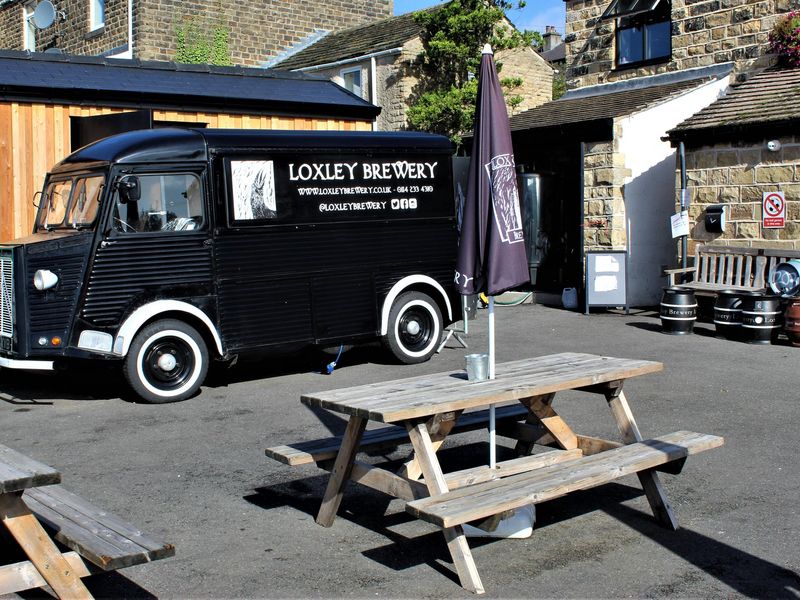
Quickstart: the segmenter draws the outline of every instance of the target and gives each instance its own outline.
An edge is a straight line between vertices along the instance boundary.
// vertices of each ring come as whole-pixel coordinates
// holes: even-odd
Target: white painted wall
[[[676,192],[675,187],[676,152],[669,143],[661,140],[667,131],[723,95],[728,86],[727,77],[709,83],[659,105],[618,120],[618,150],[625,156],[625,165],[631,172],[624,185],[624,192],[628,246],[628,301],[631,306],[651,306],[659,304],[663,287],[667,282],[661,273],[661,265],[676,266],[677,240],[672,239],[669,218],[675,211]]]

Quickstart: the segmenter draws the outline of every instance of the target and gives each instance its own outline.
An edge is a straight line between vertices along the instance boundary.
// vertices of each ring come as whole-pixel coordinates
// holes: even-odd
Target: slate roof
[[[694,88],[703,83],[710,81],[711,77],[678,81],[644,87],[637,87],[604,93],[573,97],[568,94],[559,99],[509,117],[512,131],[526,130],[604,120],[628,115],[650,107]]]
[[[330,33],[319,41],[272,65],[272,68],[284,70],[298,69],[341,61],[403,46],[407,42],[421,34],[422,28],[414,19],[414,13],[408,13],[368,24]]]
[[[84,105],[165,108],[265,114],[281,114],[304,117],[373,119],[381,109],[352,94],[324,77],[252,68],[179,64],[175,63],[12,51],[0,51],[0,99],[75,103]]]
[[[680,124],[668,132],[672,140],[681,139],[691,135],[707,135],[712,131],[720,132],[724,131],[783,126],[792,121],[795,127],[800,126],[800,68],[782,69],[773,68],[761,72],[743,83],[731,88],[727,94]]]

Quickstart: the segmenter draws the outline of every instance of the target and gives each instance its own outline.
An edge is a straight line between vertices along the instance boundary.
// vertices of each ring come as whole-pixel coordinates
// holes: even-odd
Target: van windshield
[[[84,229],[92,227],[96,219],[98,212],[105,179],[104,175],[81,175],[50,181],[47,186],[41,202],[37,219],[37,228],[49,230],[59,228]]]

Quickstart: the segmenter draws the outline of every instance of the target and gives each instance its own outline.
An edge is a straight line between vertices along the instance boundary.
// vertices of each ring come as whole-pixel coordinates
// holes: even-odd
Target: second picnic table
[[[722,445],[721,437],[684,431],[644,440],[634,419],[622,387],[628,378],[661,371],[664,366],[658,362],[574,353],[564,353],[497,364],[495,380],[467,381],[464,372],[449,372],[302,395],[302,403],[350,416],[343,436],[269,448],[266,455],[292,466],[312,462],[332,472],[316,519],[319,524],[330,527],[334,520],[348,479],[405,500],[408,513],[442,527],[462,587],[479,594],[484,590],[462,526],[467,522],[477,523],[512,509],[562,496],[572,491],[593,487],[636,472],[656,518],[667,528],[677,529],[677,523],[656,470],[678,473],[688,455]],[[499,462],[494,470],[486,465],[445,475],[436,454],[448,435],[486,426],[488,417],[485,408],[494,405],[498,407],[498,433],[517,440],[518,458]],[[576,390],[603,395],[620,431],[623,443],[576,434],[552,407],[556,392]],[[414,453],[398,472],[356,460],[358,452],[410,441]],[[400,425],[365,431],[368,421]],[[534,445],[551,446],[552,450],[531,455]]]

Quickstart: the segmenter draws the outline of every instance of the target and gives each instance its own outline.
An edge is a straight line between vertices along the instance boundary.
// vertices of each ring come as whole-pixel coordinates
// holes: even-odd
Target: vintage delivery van
[[[428,360],[436,351],[445,326],[460,317],[460,304],[452,283],[457,241],[452,184],[451,143],[444,137],[412,133],[361,133],[180,129],[157,129],[118,134],[82,148],[55,166],[46,178],[32,235],[0,246],[0,368],[53,369],[77,359],[117,360],[133,390],[144,400],[157,403],[177,401],[194,395],[204,380],[211,359],[229,360],[243,353],[308,345],[331,346],[380,339],[399,362],[412,363]]]

